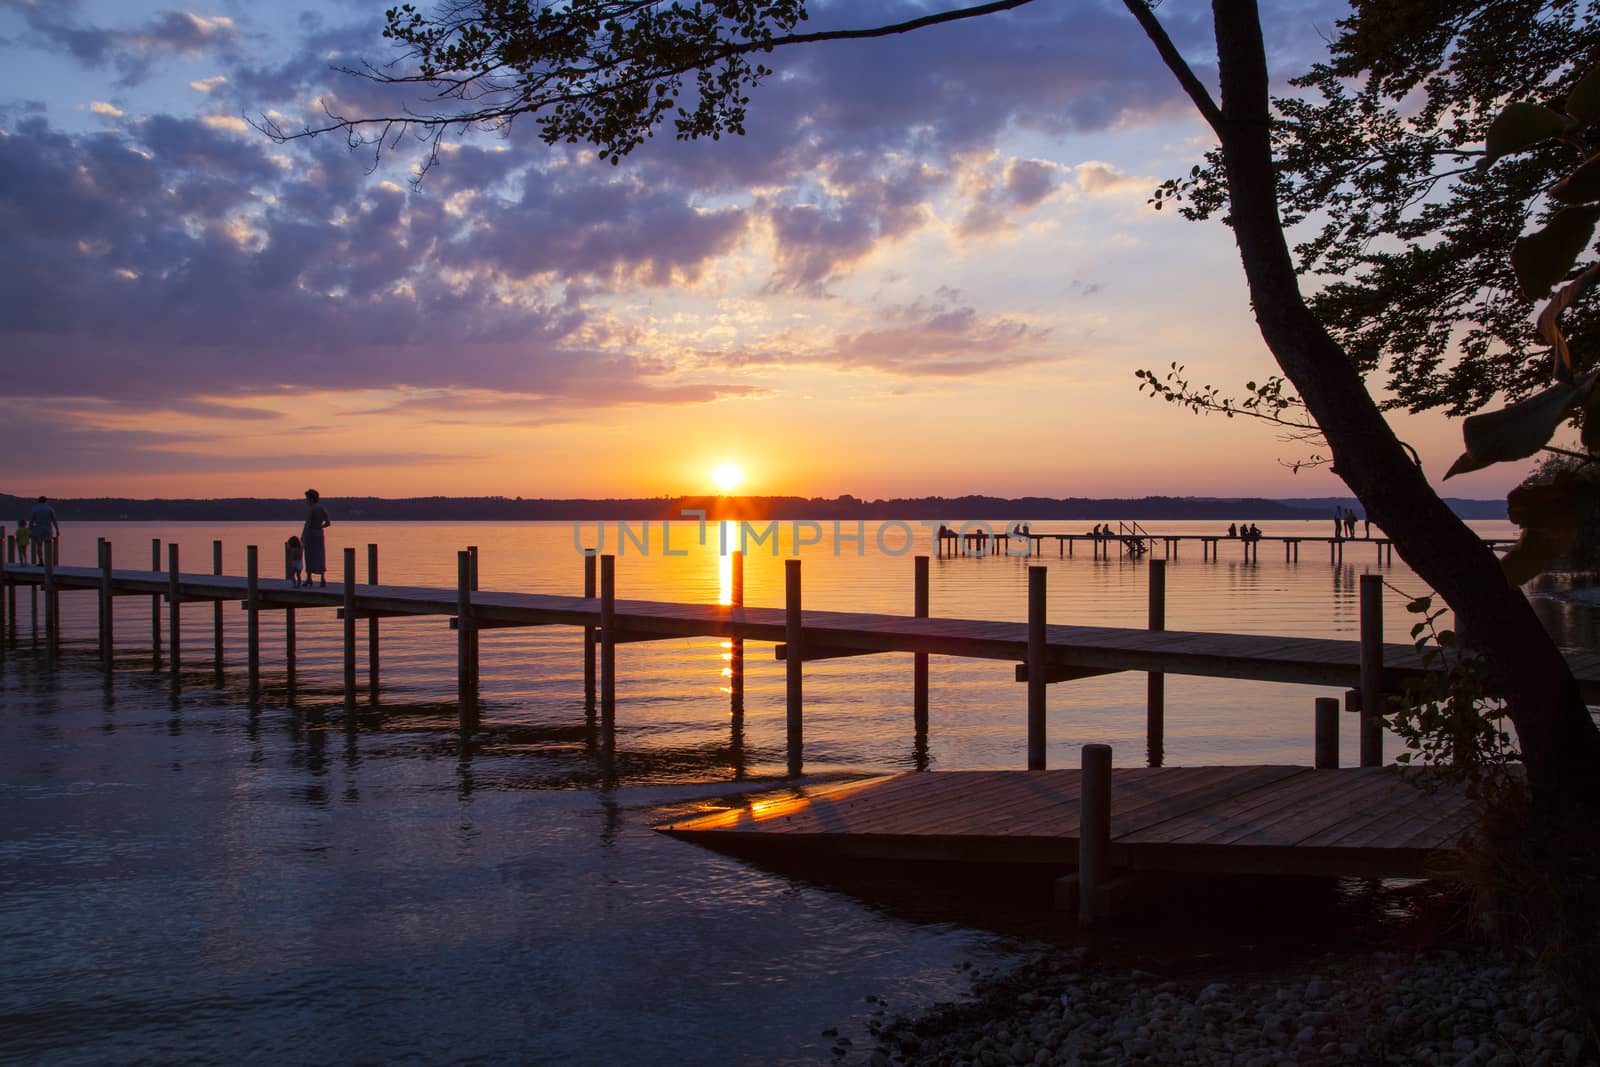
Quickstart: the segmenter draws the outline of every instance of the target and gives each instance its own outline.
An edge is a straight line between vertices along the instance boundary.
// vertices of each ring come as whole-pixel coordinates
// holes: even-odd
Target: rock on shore
[[[1371,952],[1331,954],[1260,973],[1165,978],[1121,965],[1093,962],[1084,948],[1052,951],[1005,975],[980,978],[972,1001],[879,1026],[874,1049],[834,1047],[835,1056],[853,1063],[977,1067],[1016,1065],[1164,1064],[1263,1067],[1323,1064],[1552,1065],[1600,1064],[1583,1038],[1580,1020],[1546,982],[1486,953],[1437,949],[1421,953]]]

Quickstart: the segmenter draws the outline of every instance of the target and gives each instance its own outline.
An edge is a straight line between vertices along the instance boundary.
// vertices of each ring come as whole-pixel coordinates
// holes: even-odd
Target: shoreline
[[[979,974],[970,999],[911,1017],[894,1017],[877,1029],[877,1045],[869,1050],[835,1044],[837,1061],[884,1067],[896,1064],[960,1067],[1114,1064],[1273,1065],[1453,1064],[1498,1066],[1599,1064],[1592,1045],[1585,1046],[1580,1019],[1543,977],[1475,946],[1336,950],[1259,969],[1240,965],[1183,974],[1147,961],[1143,967],[1100,956],[1091,946],[1047,949],[1010,972]]]

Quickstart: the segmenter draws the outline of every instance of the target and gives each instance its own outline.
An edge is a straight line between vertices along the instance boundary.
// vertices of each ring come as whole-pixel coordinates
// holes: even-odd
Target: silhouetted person
[[[1333,518],[1333,537],[1336,541],[1342,539],[1343,519],[1343,511],[1342,507],[1336,507]]]
[[[1229,525],[1227,535],[1230,539],[1238,537],[1238,528],[1234,523]]]
[[[305,494],[308,510],[301,536],[305,566],[305,584],[309,585],[312,574],[318,575],[322,586],[326,587],[326,554],[324,529],[332,523],[325,509],[320,503],[319,493],[314,489],[308,489]]]
[[[33,564],[43,564],[46,553],[51,551],[52,544],[59,536],[59,527],[54,510],[49,504],[46,497],[41,495],[29,513],[30,539]]]
[[[1370,517],[1363,517],[1364,533],[1364,537],[1367,539],[1371,539],[1371,526]]]
[[[304,549],[301,539],[297,536],[291,536],[287,541],[286,546],[292,584],[297,587],[303,584]]]

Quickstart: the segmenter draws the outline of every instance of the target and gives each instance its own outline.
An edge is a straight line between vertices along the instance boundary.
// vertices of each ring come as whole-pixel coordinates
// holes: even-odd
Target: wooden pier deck
[[[1361,643],[1352,640],[1051,624],[1045,626],[1046,663],[1059,671],[1094,673],[1138,671],[1353,688],[1361,683]],[[1029,623],[805,609],[800,614],[807,661],[849,653],[915,653],[1027,663]],[[614,626],[616,641],[702,637],[733,638],[781,644],[788,639],[787,609],[615,599]],[[601,627],[601,601],[594,597],[474,590],[468,599],[476,628],[556,625]],[[458,616],[457,589],[354,584],[354,606],[358,617]],[[258,579],[258,608],[346,608],[343,587],[294,587],[286,580]],[[179,573],[176,587],[184,601],[246,601],[249,582],[240,576]],[[117,596],[169,595],[173,583],[167,573],[114,569],[110,587]],[[1395,691],[1424,668],[1411,645],[1383,645],[1383,686]],[[1600,653],[1568,654],[1587,702],[1600,704]],[[103,574],[96,568],[63,566],[53,572],[59,589],[99,590]],[[43,583],[43,567],[10,564],[9,579],[22,585]]]
[[[1372,768],[1321,770],[1291,766],[1119,768],[1109,773],[1109,825],[1104,861],[1110,871],[1170,871],[1319,876],[1420,877],[1435,874],[1471,827],[1471,810],[1460,790],[1422,791],[1406,779],[1424,772]],[[803,785],[743,800],[738,805],[656,827],[673,836],[751,859],[815,858],[979,864],[1039,865],[1056,871],[1079,867],[1085,772],[1076,768],[1038,771],[912,771],[845,784]]]

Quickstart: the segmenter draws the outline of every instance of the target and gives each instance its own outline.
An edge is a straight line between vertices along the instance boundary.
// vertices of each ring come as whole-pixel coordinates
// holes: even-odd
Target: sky
[[[334,69],[398,58],[381,34],[386,1],[0,0],[0,345],[7,447],[0,490],[30,496],[294,497],[313,484],[326,496],[626,497],[710,493],[715,469],[737,466],[743,492],[810,496],[1324,496],[1345,492],[1327,469],[1289,470],[1308,450],[1249,420],[1191,416],[1139,392],[1135,370],[1184,364],[1190,377],[1236,395],[1276,370],[1255,329],[1230,231],[1147,205],[1160,180],[1187,172],[1211,143],[1202,124],[1126,11],[1109,0],[1045,0],[1017,11],[885,40],[784,49],[767,61],[778,74],[752,94],[746,136],[683,144],[660,136],[614,167],[583,146],[545,146],[532,123],[447,139],[439,163],[416,181],[421,146],[405,142],[378,157],[332,136],[275,145],[246,120],[393,112],[405,98]],[[1344,5],[1333,0],[1265,0],[1264,18],[1278,84],[1320,58]],[[1459,424],[1437,416],[1391,416],[1436,484],[1461,449]],[[1167,0],[1158,13],[1202,78],[1213,81],[1208,4]],[[812,3],[817,24],[876,24],[923,11],[918,2]],[[1450,496],[1501,497],[1529,468],[1513,463],[1449,481]]]

